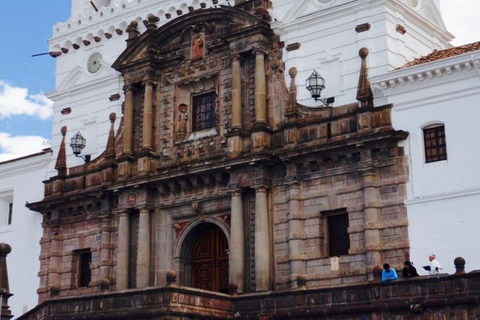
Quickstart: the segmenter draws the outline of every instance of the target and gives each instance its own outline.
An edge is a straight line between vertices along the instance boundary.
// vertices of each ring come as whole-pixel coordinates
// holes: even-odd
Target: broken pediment
[[[223,6],[216,8],[195,10],[168,23],[157,29],[147,29],[142,35],[138,34],[136,22],[129,27],[129,32],[134,35],[129,37],[127,48],[111,66],[119,71],[132,64],[149,59],[153,62],[158,63],[174,61],[201,59],[213,51],[218,51],[219,46],[225,48],[232,44],[236,47],[246,45],[242,42],[235,43],[239,33],[244,38],[245,34],[254,28],[261,28],[260,33],[270,34],[269,23],[259,16],[234,7]]]

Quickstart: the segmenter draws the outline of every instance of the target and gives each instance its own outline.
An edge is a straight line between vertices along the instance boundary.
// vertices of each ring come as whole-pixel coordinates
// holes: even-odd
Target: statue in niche
[[[195,34],[192,39],[192,59],[200,59],[204,57],[204,43],[202,34]]]
[[[182,140],[184,139],[187,131],[187,125],[188,117],[187,110],[188,108],[186,104],[180,104],[178,108],[179,112],[178,119],[178,137],[181,141]]]

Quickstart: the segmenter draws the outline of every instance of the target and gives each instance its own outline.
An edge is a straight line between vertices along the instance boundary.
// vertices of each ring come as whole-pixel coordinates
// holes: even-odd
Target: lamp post
[[[306,81],[306,89],[310,91],[311,95],[315,100],[316,101],[320,101],[326,106],[328,106],[334,102],[334,97],[327,98],[323,99],[320,98],[322,90],[325,89],[325,79],[319,75],[315,69],[312,74],[310,76]]]
[[[85,157],[81,156],[82,149],[84,149],[86,145],[86,139],[82,136],[80,132],[78,131],[71,139],[70,147],[72,148],[73,152],[73,154],[77,157],[81,157],[85,162],[86,163],[90,161],[90,155],[85,155]]]

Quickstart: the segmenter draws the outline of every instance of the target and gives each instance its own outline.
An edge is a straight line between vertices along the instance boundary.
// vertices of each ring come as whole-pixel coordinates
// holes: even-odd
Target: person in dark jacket
[[[419,276],[416,269],[413,265],[413,263],[407,260],[407,261],[404,262],[404,267],[402,271],[403,278],[406,278]]]

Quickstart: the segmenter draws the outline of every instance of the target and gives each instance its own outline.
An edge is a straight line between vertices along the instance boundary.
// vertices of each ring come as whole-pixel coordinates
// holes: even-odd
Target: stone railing
[[[464,260],[456,258],[457,272],[453,275],[424,276],[385,283],[378,282],[378,266],[374,271],[375,279],[369,283],[320,289],[308,289],[301,276],[298,280],[298,289],[294,290],[236,295],[235,285],[231,285],[231,295],[216,293],[176,286],[176,274],[170,271],[167,277],[167,286],[163,288],[151,288],[93,295],[47,301],[19,318],[21,320],[58,319],[118,319],[122,317],[132,319],[158,319],[167,316],[171,319],[192,319],[196,318],[221,319],[317,319],[321,318],[348,319],[456,319],[467,320],[480,318],[480,270],[467,273],[463,270]]]

